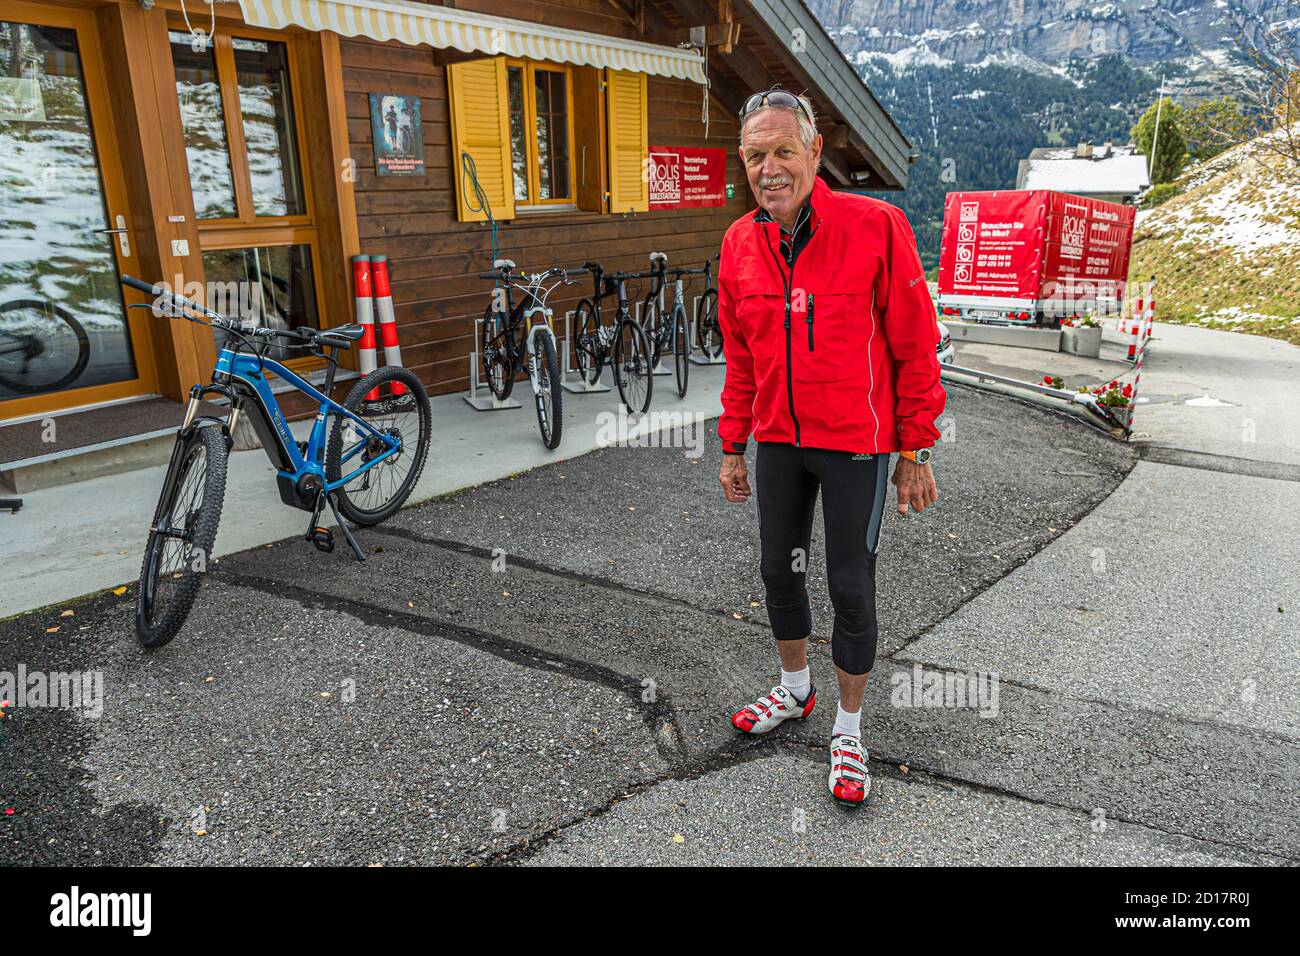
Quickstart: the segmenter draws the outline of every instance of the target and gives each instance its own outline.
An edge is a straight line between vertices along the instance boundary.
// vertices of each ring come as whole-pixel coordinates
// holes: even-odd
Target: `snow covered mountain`
[[[852,60],[885,62],[895,69],[956,64],[971,66],[998,64],[1020,66],[1035,72],[1058,70],[1075,58],[1091,59],[1117,54],[1133,65],[1144,67],[1176,65],[1202,77],[1244,68],[1240,38],[1271,26],[1290,23],[1290,30],[1300,36],[1300,8],[1291,0],[1026,0],[808,0],[811,9]]]

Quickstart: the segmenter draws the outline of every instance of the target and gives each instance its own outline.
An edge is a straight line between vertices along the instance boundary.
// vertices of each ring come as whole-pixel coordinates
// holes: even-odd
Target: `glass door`
[[[0,419],[151,392],[157,387],[148,346],[148,310],[125,310],[119,272],[139,274],[120,170],[94,19],[90,12],[0,0]]]

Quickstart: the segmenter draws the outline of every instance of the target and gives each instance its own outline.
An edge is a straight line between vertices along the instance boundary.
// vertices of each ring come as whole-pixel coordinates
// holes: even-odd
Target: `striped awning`
[[[457,49],[462,51],[609,68],[705,82],[704,59],[698,51],[616,38],[406,0],[238,0],[247,24],[278,30],[293,25],[316,31],[332,31],[341,35]]]

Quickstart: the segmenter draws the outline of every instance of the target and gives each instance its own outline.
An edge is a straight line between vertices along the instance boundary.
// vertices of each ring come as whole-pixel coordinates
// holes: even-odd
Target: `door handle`
[[[123,258],[129,258],[131,254],[128,236],[129,231],[123,215],[119,214],[115,218],[115,228],[107,228],[95,231],[99,234],[114,235],[118,236],[118,241],[121,254]]]

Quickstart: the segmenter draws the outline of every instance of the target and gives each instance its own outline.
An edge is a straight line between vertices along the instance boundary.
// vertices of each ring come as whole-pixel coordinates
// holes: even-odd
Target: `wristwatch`
[[[928,463],[931,457],[931,448],[922,448],[915,450],[904,450],[899,452],[900,457],[904,458],[919,464],[923,464]]]

